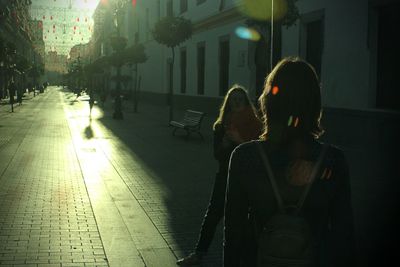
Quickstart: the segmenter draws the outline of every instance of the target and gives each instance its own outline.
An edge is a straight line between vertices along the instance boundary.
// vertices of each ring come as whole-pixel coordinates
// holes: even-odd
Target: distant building
[[[52,72],[60,74],[64,74],[67,73],[67,56],[65,55],[58,55],[56,51],[50,51],[46,54],[45,63],[45,70],[48,72]]]
[[[211,110],[216,113],[222,98],[230,87],[236,83],[242,84],[250,91],[250,95],[254,98],[256,93],[252,73],[253,63],[251,59],[252,45],[249,41],[238,38],[235,34],[235,28],[244,25],[245,18],[237,8],[234,1],[138,1],[136,6],[127,9],[125,22],[122,32],[129,38],[129,44],[136,42],[144,44],[148,58],[147,62],[139,66],[139,75],[141,79],[141,99],[151,99],[160,103],[165,103],[169,82],[169,71],[172,57],[171,49],[157,43],[153,38],[151,31],[158,20],[168,15],[182,16],[191,20],[194,27],[194,31],[192,37],[175,49],[174,78],[174,91],[176,107],[183,109],[188,107]]]
[[[89,60],[90,56],[90,44],[88,43],[86,44],[80,44],[73,46],[70,50],[68,60],[70,62],[76,61],[79,57],[80,60],[86,59]]]
[[[24,58],[30,67],[33,65],[42,66],[44,61],[43,56],[44,56],[43,47],[43,39],[38,31],[38,21],[32,21],[29,10],[32,1],[20,0],[15,0],[11,1],[7,0],[0,0],[0,37],[6,46],[9,44],[15,47],[15,55]],[[1,75],[0,80],[1,80],[0,89],[6,88],[8,83],[12,78],[5,75]],[[28,82],[32,77],[28,75],[29,69],[28,69],[17,75],[24,81],[22,83]],[[12,58],[1,59],[0,66],[2,66],[2,70],[4,70],[10,62],[5,61],[16,61]]]
[[[92,48],[91,52],[94,58],[98,58],[107,55],[112,52],[112,50],[109,44],[108,39],[113,30],[112,14],[112,10],[110,10],[110,7],[99,3],[99,4],[94,12],[93,17],[94,24],[93,27],[93,33],[91,37]]]
[[[33,47],[36,52],[36,54],[42,59],[46,58],[45,57],[45,44],[43,38],[43,22],[40,20],[32,20],[31,22],[30,20],[31,30],[31,36]],[[37,60],[36,58],[33,60]]]

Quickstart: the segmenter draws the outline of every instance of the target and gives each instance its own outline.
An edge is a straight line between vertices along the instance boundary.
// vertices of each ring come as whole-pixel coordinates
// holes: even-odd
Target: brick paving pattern
[[[1,106],[0,121],[7,121],[7,127],[1,127],[0,156],[1,160],[0,199],[0,266],[108,266],[102,243],[80,169],[71,140],[68,126],[65,119],[63,109],[56,102],[58,98],[51,97],[54,92],[47,92],[15,109],[15,113],[10,114]]]
[[[108,266],[107,255],[102,243],[102,235],[98,229],[83,177],[85,164],[79,161],[76,153],[81,154],[102,153],[137,201],[154,226],[176,257],[180,257],[188,253],[193,249],[208,200],[217,164],[212,157],[212,140],[209,133],[205,132],[206,142],[196,139],[189,141],[171,135],[171,130],[151,109],[139,116],[129,111],[130,106],[125,106],[125,121],[114,121],[111,117],[113,107],[105,106],[105,117],[92,119],[91,127],[92,132],[88,132],[87,101],[77,99],[69,92],[54,88],[16,107],[15,113],[10,113],[7,105],[0,106],[0,170],[1,176],[0,203],[0,235],[1,241],[0,266],[17,266],[21,263],[25,266]],[[221,266],[221,226],[214,241],[204,266]],[[137,244],[154,243],[140,232],[133,238]],[[72,136],[80,133],[84,138],[81,144],[74,144]],[[7,126],[1,129],[1,121]],[[96,146],[91,146],[93,140],[96,140]]]
[[[96,105],[93,111],[93,120],[89,120],[89,105],[84,95],[78,99],[67,90],[54,87],[36,96],[29,95],[21,106],[16,105],[13,113],[4,101],[0,102],[0,266],[135,266],[175,267],[175,259],[188,254],[194,247],[211,191],[217,165],[212,152],[212,122],[216,118],[208,114],[203,122],[202,132],[205,137],[204,143],[196,135],[187,140],[181,136],[172,136],[172,129],[168,127],[168,107],[140,104],[138,113],[132,113],[132,103],[124,103],[124,120],[118,121],[112,119],[112,99],[108,99],[104,108]],[[392,208],[397,186],[391,173],[395,157],[384,153],[384,149],[376,144],[376,148],[371,149],[369,143],[356,142],[360,147],[353,147],[355,136],[342,143],[348,131],[336,126],[337,130],[346,134],[328,134],[326,138],[343,147],[351,167],[353,199],[360,260],[366,265],[370,252],[375,252],[375,240],[382,240],[380,231],[390,213],[380,207],[387,207],[393,214],[397,209]],[[202,267],[222,266],[222,225],[221,223]],[[387,145],[392,145],[396,130],[388,136]],[[182,115],[177,110],[176,119]]]

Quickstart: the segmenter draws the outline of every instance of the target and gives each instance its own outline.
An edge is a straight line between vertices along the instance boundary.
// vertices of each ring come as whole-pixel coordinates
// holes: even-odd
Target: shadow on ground
[[[124,143],[125,148],[117,148],[121,151],[128,149],[139,158],[143,165],[151,171],[153,181],[142,181],[147,185],[142,189],[147,191],[145,199],[141,199],[142,194],[136,189],[137,181],[133,181],[129,178],[125,181],[133,193],[177,256],[180,257],[193,250],[204,214],[208,203],[217,166],[212,149],[212,130],[211,126],[214,118],[207,117],[203,122],[201,131],[204,136],[204,141],[196,133],[187,137],[185,131],[177,131],[176,136],[172,135],[173,128],[168,126],[168,111],[162,107],[143,106],[139,113],[134,113],[127,109],[129,103],[125,103],[124,120],[112,120],[112,108],[109,104],[105,109],[105,116],[99,121]],[[222,221],[206,259],[205,266],[221,266],[222,252]],[[184,114],[177,112],[176,119]],[[162,202],[165,208],[159,207]],[[155,192],[161,188],[163,192]]]
[[[212,156],[212,135],[211,126],[213,118],[207,117],[203,125],[204,142],[196,135],[186,140],[184,132],[172,137],[172,128],[168,127],[167,108],[142,105],[140,112],[135,114],[128,109],[125,110],[125,119],[121,121],[113,121],[111,106],[106,104],[105,112],[106,116],[98,120],[123,142],[125,147],[119,148],[122,153],[124,149],[133,152],[153,174],[151,180],[142,188],[146,191],[146,197],[142,199],[134,181],[127,179],[126,183],[131,189],[135,196],[139,195],[140,203],[178,257],[193,249],[208,201],[217,164]],[[377,252],[388,256],[394,249],[393,242],[398,235],[396,215],[398,215],[399,186],[398,153],[400,131],[398,126],[400,122],[399,116],[395,115],[388,118],[355,115],[328,111],[324,121],[327,131],[322,140],[336,144],[344,150],[349,163],[352,182],[352,197],[355,219],[356,234],[360,266],[373,266],[379,258]],[[220,225],[210,251],[205,266],[220,266],[222,255],[222,229]],[[159,202],[164,203],[165,208],[159,206]],[[175,116],[178,118],[183,114],[179,113]],[[160,193],[154,191],[163,188]]]

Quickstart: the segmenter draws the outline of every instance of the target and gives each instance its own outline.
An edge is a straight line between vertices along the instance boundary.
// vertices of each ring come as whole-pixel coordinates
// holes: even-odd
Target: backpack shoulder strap
[[[310,177],[310,181],[307,185],[297,204],[296,214],[298,214],[300,211],[303,205],[311,187],[316,177],[320,170],[322,162],[324,158],[326,153],[329,146],[328,144],[324,144],[321,151],[317,161],[316,164],[315,164]]]
[[[275,197],[276,198],[279,210],[283,213],[285,211],[282,199],[278,189],[274,175],[272,171],[272,169],[266,153],[263,148],[260,142],[256,142],[256,145],[259,151],[265,167],[267,171],[268,177],[270,181]]]

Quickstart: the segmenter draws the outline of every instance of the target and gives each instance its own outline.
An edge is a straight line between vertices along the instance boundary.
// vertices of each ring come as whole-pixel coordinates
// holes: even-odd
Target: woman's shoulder
[[[261,163],[258,150],[257,145],[260,141],[256,140],[251,140],[253,141],[246,142],[239,145],[234,149],[231,155],[231,168],[238,170],[242,172],[251,173],[259,168],[255,166],[261,166]]]
[[[324,146],[326,146],[326,158],[331,161],[345,161],[345,155],[342,148],[336,145],[327,142],[315,141],[312,149],[314,154],[313,158],[318,156],[321,152]],[[258,153],[259,147],[263,148],[267,151],[271,153],[276,152],[267,141],[263,140],[254,140],[245,142],[237,146],[232,153],[233,153],[237,156],[247,156],[256,152]]]
[[[257,146],[259,145],[263,145],[264,141],[260,140],[253,140],[246,142],[242,143],[236,147],[232,153],[236,153],[237,155],[241,155],[246,156],[250,154],[252,154],[258,149]]]
[[[216,132],[224,131],[224,127],[222,123],[223,122],[216,122],[213,126],[213,131]]]

